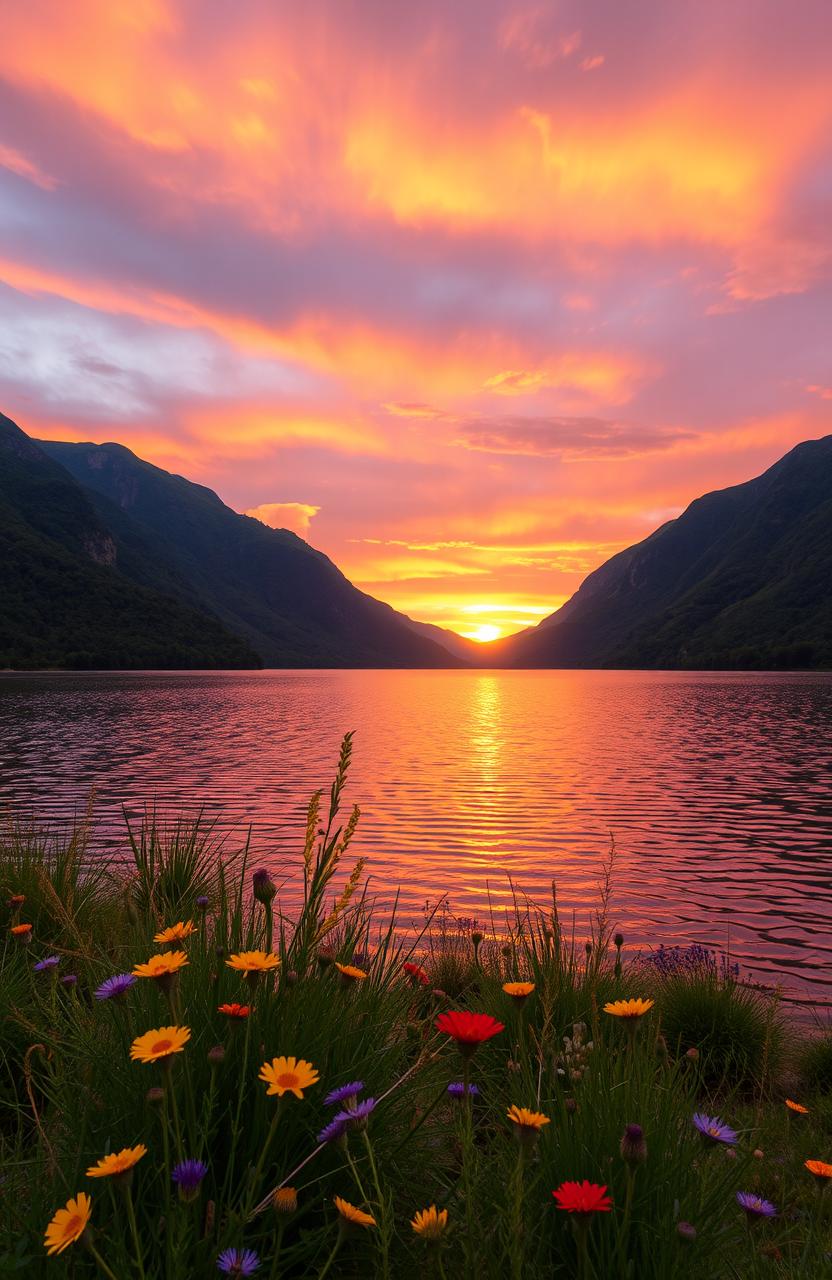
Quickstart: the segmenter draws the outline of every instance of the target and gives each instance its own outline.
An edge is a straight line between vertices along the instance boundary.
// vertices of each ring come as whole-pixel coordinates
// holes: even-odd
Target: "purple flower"
[[[186,1159],[176,1165],[171,1174],[172,1180],[178,1187],[180,1198],[186,1201],[194,1200],[198,1195],[201,1183],[208,1171],[208,1166],[201,1161],[194,1159]]]
[[[346,1118],[349,1113],[341,1112],[320,1131],[317,1136],[317,1142],[322,1145],[328,1143],[340,1140],[345,1134],[347,1126]]]
[[[465,1095],[465,1087],[464,1082],[452,1082],[447,1086],[447,1091],[450,1096],[456,1099],[462,1099]],[[471,1082],[468,1086],[468,1097],[474,1097],[479,1096],[479,1088]]]
[[[703,1138],[712,1142],[728,1145],[733,1145],[737,1143],[738,1137],[737,1133],[717,1117],[710,1117],[703,1113],[695,1113],[692,1118],[692,1122]]]
[[[223,1251],[217,1259],[217,1269],[227,1275],[234,1277],[249,1277],[260,1267],[260,1261],[256,1252],[250,1249],[229,1248]]]
[[[754,1194],[740,1191],[735,1194],[737,1202],[751,1220],[766,1218],[771,1218],[777,1215],[777,1210],[774,1204]]]
[[[133,986],[137,980],[132,974],[117,974],[104,981],[94,992],[95,998],[99,1000],[118,999],[123,998],[129,988]]]
[[[364,1088],[364,1083],[360,1081],[355,1081],[339,1087],[328,1094],[324,1100],[325,1105],[330,1106],[344,1103],[350,1109],[354,1104],[358,1094],[362,1092]]]
[[[71,974],[66,974],[60,978],[60,984],[66,988],[73,988],[77,986],[78,979],[77,975]]]
[[[34,972],[45,972],[56,968],[60,963],[60,956],[53,955],[45,958],[34,965]]]
[[[350,1128],[357,1129],[367,1128],[367,1120],[376,1105],[374,1098],[368,1098],[359,1102],[353,1107],[338,1113],[334,1119],[340,1120]]]
[[[262,903],[270,903],[275,896],[277,891],[276,887],[270,876],[269,871],[263,867],[254,871],[252,879],[253,881],[253,892],[258,901]]]
[[[196,906],[201,911],[206,911],[209,906],[209,898],[205,895],[201,895],[196,898]]]

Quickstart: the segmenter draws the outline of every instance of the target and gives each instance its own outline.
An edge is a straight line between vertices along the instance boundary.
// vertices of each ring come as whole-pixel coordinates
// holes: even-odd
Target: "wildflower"
[[[764,1152],[759,1148],[755,1148],[752,1153],[753,1158],[761,1161],[764,1157]]]
[[[576,1100],[572,1097],[567,1097],[564,1102],[565,1111],[569,1114],[575,1114],[578,1109]]]
[[[735,1194],[737,1202],[747,1215],[749,1222],[754,1222],[764,1218],[771,1218],[777,1215],[777,1209],[771,1202],[751,1193],[739,1191]]]
[[[334,1196],[334,1203],[344,1225],[348,1226],[373,1227],[377,1225],[373,1216],[359,1209],[339,1196]]]
[[[125,1148],[118,1152],[109,1154],[98,1160],[96,1164],[87,1169],[87,1176],[91,1178],[101,1178],[112,1177],[125,1181],[132,1173],[133,1168],[147,1152],[147,1148],[141,1143],[132,1148]]]
[[[604,1006],[604,1012],[626,1021],[639,1021],[653,1006],[655,1002],[651,999],[636,998],[609,1002]]]
[[[348,1112],[340,1112],[318,1133],[316,1141],[319,1145],[323,1145],[341,1140],[346,1133],[347,1129]]]
[[[403,969],[411,981],[412,985],[416,986],[420,984],[424,986],[428,986],[430,981],[429,976],[422,966],[412,962],[404,962]]]
[[[352,965],[345,965],[335,961],[335,968],[339,971],[341,985],[345,986],[349,986],[354,983],[364,981],[369,976],[364,970]]]
[[[737,1133],[723,1122],[720,1118],[710,1117],[703,1113],[693,1113],[692,1123],[706,1141],[733,1146],[737,1141]]]
[[[272,880],[267,869],[261,868],[254,871],[252,879],[253,883],[253,892],[256,899],[263,904],[271,903],[277,892],[276,886]]]
[[[168,1060],[173,1054],[181,1052],[192,1034],[188,1027],[167,1026],[151,1030],[134,1039],[131,1048],[131,1059],[145,1063]]]
[[[136,965],[133,971],[134,977],[153,979],[165,992],[169,991],[172,984],[181,969],[188,964],[188,957],[184,951],[171,951],[152,956],[146,963]]]
[[[67,989],[72,989],[76,987],[78,982],[78,977],[74,974],[65,974],[60,979],[60,984]]]
[[[12,913],[18,913],[25,901],[25,895],[21,894],[12,894],[7,901],[7,906]]]
[[[466,1092],[466,1085],[462,1082],[451,1082],[447,1087],[447,1091],[450,1096],[455,1099],[460,1099],[464,1097]],[[469,1097],[474,1097],[479,1096],[479,1090],[477,1084],[469,1083],[467,1086],[467,1093]]]
[[[334,958],[334,954],[330,948],[320,948],[317,953],[316,959],[320,968],[323,969],[328,967],[335,963]]]
[[[176,1164],[171,1173],[171,1179],[177,1185],[179,1197],[183,1202],[192,1202],[198,1197],[202,1181],[208,1173],[208,1166],[200,1160],[194,1159],[186,1159]]]
[[[217,1007],[219,1012],[233,1021],[241,1021],[246,1019],[249,1015],[251,1011],[251,1006],[237,1003],[225,1003]]]
[[[613,1204],[607,1193],[607,1185],[596,1185],[585,1180],[581,1183],[571,1181],[563,1182],[560,1187],[552,1192],[558,1207],[566,1212],[587,1215],[597,1212],[609,1212]]]
[[[60,956],[53,955],[45,958],[33,966],[34,972],[47,972],[58,967],[60,963]]]
[[[165,1090],[159,1087],[151,1087],[147,1092],[145,1096],[146,1102],[152,1106],[157,1106],[162,1104],[165,1099]]]
[[[466,1058],[472,1056],[478,1045],[504,1030],[504,1025],[488,1014],[457,1011],[443,1013],[438,1016],[435,1024],[438,1030],[446,1034],[454,1039],[461,1054]]]
[[[508,983],[504,983],[502,988],[505,993],[518,1003],[523,1003],[532,994],[535,989],[535,984],[528,982],[512,982]]]
[[[642,1127],[637,1124],[628,1124],[622,1137],[620,1145],[620,1153],[625,1162],[632,1166],[642,1163],[647,1157],[647,1148]]]
[[[217,1269],[229,1276],[239,1278],[252,1276],[259,1268],[260,1260],[258,1255],[254,1250],[230,1248],[223,1251],[217,1258]]]
[[[31,940],[33,927],[31,923],[22,923],[10,926],[10,933],[20,944],[25,945]]]
[[[691,1243],[695,1241],[697,1234],[696,1228],[687,1221],[680,1220],[677,1224],[676,1228],[677,1234],[680,1238],[686,1242]]]
[[[253,950],[233,954],[226,962],[227,966],[243,974],[247,978],[271,971],[277,968],[281,963],[280,958],[272,953],[259,950]]]
[[[44,1243],[49,1255],[59,1254],[83,1235],[90,1220],[92,1203],[90,1197],[81,1191],[76,1197],[68,1200],[65,1208],[59,1209],[54,1215],[46,1229]]]
[[[337,1113],[335,1119],[343,1121],[350,1129],[362,1129],[367,1127],[367,1119],[374,1109],[376,1104],[374,1098],[369,1098],[358,1102],[353,1108]]]
[[[95,998],[101,1001],[111,999],[121,1000],[132,985],[138,980],[133,974],[124,973],[115,975],[105,980],[94,992]]]
[[[699,1056],[699,1052],[697,1048],[691,1047],[686,1051],[685,1056],[687,1060],[694,1062],[698,1060]]]
[[[297,985],[299,978],[299,976],[296,970],[287,970],[284,976],[284,982],[287,987],[293,987]]]
[[[434,1204],[428,1208],[417,1212],[410,1224],[414,1233],[429,1243],[435,1243],[439,1241],[447,1229],[448,1213],[446,1209],[438,1210]]]
[[[206,912],[210,904],[209,898],[205,895],[201,895],[196,898],[195,905],[202,913]]]
[[[624,936],[620,932],[615,935],[613,940],[616,950],[620,951],[624,944]]]
[[[349,1109],[353,1107],[358,1096],[365,1087],[363,1081],[354,1081],[339,1087],[329,1093],[324,1100],[324,1105],[329,1106],[343,1104]]]
[[[523,1152],[527,1154],[531,1152],[537,1144],[542,1128],[550,1123],[550,1119],[543,1114],[513,1105],[507,1110],[507,1116],[514,1126],[514,1132]]]
[[[211,1046],[207,1054],[207,1058],[209,1063],[212,1068],[222,1065],[225,1059],[225,1049],[222,1044]]]
[[[186,922],[179,921],[175,924],[164,929],[160,932],[154,935],[154,942],[162,944],[177,942],[183,942],[196,931],[195,927],[191,919]]]
[[[293,1187],[286,1186],[277,1189],[273,1195],[272,1202],[275,1211],[279,1213],[293,1213],[297,1210],[298,1204],[298,1199],[297,1190]]]
[[[290,1091],[298,1100],[304,1097],[303,1091],[318,1082],[319,1074],[310,1063],[302,1059],[281,1056],[273,1058],[272,1063],[263,1063],[258,1078],[268,1084],[267,1095],[276,1095],[280,1097]]]
[[[786,1097],[785,1101],[785,1105],[791,1112],[802,1115],[808,1115],[810,1110],[806,1107]]]
[[[810,1159],[804,1162],[804,1166],[813,1176],[816,1180],[819,1186],[824,1187],[832,1177],[832,1165],[819,1160]]]

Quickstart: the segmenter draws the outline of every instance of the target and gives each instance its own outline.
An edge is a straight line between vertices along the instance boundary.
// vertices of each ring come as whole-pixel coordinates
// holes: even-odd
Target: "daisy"
[[[135,965],[133,972],[134,977],[152,979],[164,987],[169,985],[181,969],[189,963],[185,951],[171,951],[152,956],[146,963]]]
[[[341,984],[345,986],[349,986],[367,979],[368,975],[364,970],[352,965],[346,965],[335,961],[335,967],[339,972]]]
[[[116,999],[122,999],[126,993],[137,981],[136,977],[132,974],[119,974],[106,979],[94,992],[95,998],[99,1000]]]
[[[732,1146],[736,1144],[738,1139],[737,1133],[717,1117],[710,1117],[703,1113],[695,1113],[692,1118],[692,1122],[705,1141]]]
[[[546,1125],[550,1123],[550,1118],[541,1113],[536,1112],[513,1105],[507,1110],[507,1118],[520,1129],[526,1129],[538,1132]]]
[[[478,1045],[504,1030],[504,1025],[486,1013],[474,1013],[462,1011],[441,1013],[435,1022],[436,1028],[454,1039],[461,1054],[465,1057],[470,1057],[475,1051]]]
[[[130,1056],[132,1060],[147,1063],[167,1060],[174,1054],[182,1052],[191,1034],[190,1029],[186,1027],[168,1026],[148,1031],[133,1040]]]
[[[117,1153],[108,1154],[98,1160],[96,1164],[87,1169],[87,1176],[91,1178],[101,1178],[112,1177],[121,1178],[130,1173],[139,1160],[147,1153],[147,1149],[143,1144],[139,1144],[133,1148],[125,1148]]]
[[[427,1242],[435,1242],[439,1241],[447,1229],[448,1212],[445,1208],[439,1212],[434,1204],[428,1208],[417,1212],[410,1224],[415,1234]]]
[[[408,976],[414,986],[421,985],[429,985],[430,980],[429,976],[423,967],[418,964],[411,962],[405,962],[403,966],[403,970]]]
[[[646,1014],[654,1005],[654,1001],[650,999],[635,998],[635,999],[618,1000],[605,1004],[603,1011],[613,1016],[627,1021],[632,1020],[638,1020]]]
[[[363,1081],[354,1081],[337,1088],[329,1093],[324,1100],[324,1105],[328,1106],[344,1104],[349,1110],[353,1107],[358,1096],[365,1087]]]
[[[91,1198],[81,1191],[76,1198],[68,1200],[66,1207],[58,1210],[53,1217],[46,1229],[44,1243],[49,1255],[59,1254],[83,1235],[91,1216]]]
[[[745,1212],[750,1222],[759,1220],[763,1218],[771,1218],[777,1216],[777,1209],[771,1202],[751,1193],[739,1191],[736,1195],[737,1203]]]
[[[230,1248],[223,1251],[217,1258],[217,1269],[228,1276],[240,1278],[252,1276],[259,1268],[260,1264],[259,1256],[254,1250]]]
[[[518,1003],[522,1003],[532,994],[535,989],[535,984],[530,982],[511,982],[503,984],[502,990]]]
[[[218,1011],[233,1021],[238,1021],[245,1020],[251,1012],[251,1006],[237,1003],[225,1003],[217,1007]]]
[[[233,954],[226,962],[227,966],[247,977],[271,971],[277,968],[281,962],[279,957],[272,953],[261,950],[252,950]]]
[[[581,1183],[571,1181],[563,1182],[559,1188],[552,1192],[558,1207],[567,1212],[582,1215],[589,1215],[595,1212],[609,1212],[613,1206],[605,1185],[592,1184],[585,1180]]]
[[[154,935],[154,941],[161,944],[177,942],[183,942],[197,930],[191,919],[185,922],[180,921],[175,924],[164,929],[160,932]]]
[[[373,1227],[377,1225],[373,1216],[361,1210],[339,1196],[334,1196],[334,1203],[341,1217],[342,1222],[347,1225],[353,1225],[363,1227]]]
[[[268,1085],[267,1094],[281,1097],[289,1091],[298,1099],[302,1099],[304,1095],[303,1091],[316,1083],[319,1079],[319,1073],[309,1062],[293,1057],[274,1057],[271,1063],[263,1063],[258,1078]]]

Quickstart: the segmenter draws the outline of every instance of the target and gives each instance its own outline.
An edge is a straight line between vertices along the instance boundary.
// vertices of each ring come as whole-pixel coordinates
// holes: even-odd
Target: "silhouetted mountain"
[[[287,530],[274,530],[257,520],[231,511],[211,490],[148,464],[121,445],[39,442],[42,449],[73,476],[84,492],[109,505],[101,515],[114,525],[113,507],[152,549],[154,558],[185,584],[192,597],[251,645],[266,666],[309,667],[447,667],[463,665],[462,660],[412,624],[410,619],[355,588],[327,557]]]
[[[528,667],[765,668],[832,667],[832,436],[800,444],[760,476],[746,483],[704,495],[642,542],[618,554],[592,573],[564,606],[533,629],[488,647],[493,665]]]
[[[0,419],[0,667],[146,668],[161,667],[213,668],[257,665],[259,660],[249,646],[201,609],[174,597],[181,587],[161,564],[154,573],[152,553],[134,530],[127,539],[97,509],[74,479],[2,414]],[[150,580],[155,577],[170,588],[171,595],[157,589]]]

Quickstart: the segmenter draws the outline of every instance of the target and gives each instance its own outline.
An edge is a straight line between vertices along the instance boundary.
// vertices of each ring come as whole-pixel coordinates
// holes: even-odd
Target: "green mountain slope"
[[[462,659],[413,626],[408,618],[355,588],[329,559],[289,531],[273,529],[229,509],[213,491],[144,462],[123,446],[39,442],[44,451],[68,470],[95,502],[117,508],[153,547],[156,554],[199,601],[252,646],[267,666],[333,667],[447,667],[464,665]]]
[[[532,630],[489,647],[494,665],[520,666],[694,668],[832,668],[832,436],[800,444],[762,475],[738,486],[706,495],[640,543],[618,554],[587,577],[577,593],[559,610]]]
[[[233,667],[259,665],[255,653],[214,618],[130,576],[130,565],[149,563],[148,551],[135,536],[128,547],[104,520],[72,477],[38,448],[12,421],[0,416],[0,667],[146,668],[151,667]]]

